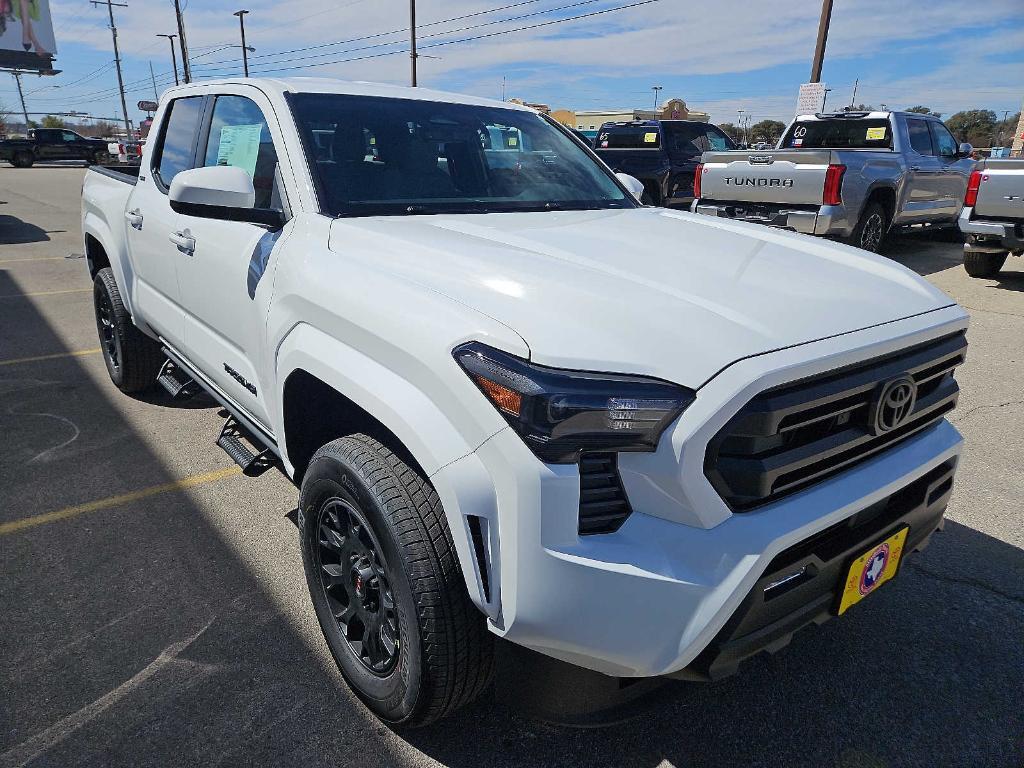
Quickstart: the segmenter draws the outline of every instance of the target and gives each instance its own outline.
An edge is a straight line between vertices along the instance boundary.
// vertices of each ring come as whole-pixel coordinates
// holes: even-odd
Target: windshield
[[[575,140],[537,113],[522,110],[381,97],[310,93],[293,95],[289,98],[325,214],[341,216],[441,213],[475,213],[569,209],[632,208],[638,205]]]
[[[874,149],[892,149],[892,139],[890,123],[886,118],[865,119],[861,118],[834,118],[830,119],[797,122],[790,126],[780,145],[781,148]]]

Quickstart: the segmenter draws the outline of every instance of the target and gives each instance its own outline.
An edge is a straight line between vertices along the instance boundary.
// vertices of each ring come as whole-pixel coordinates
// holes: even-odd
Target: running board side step
[[[273,450],[241,425],[233,416],[229,416],[226,420],[219,437],[216,442],[242,470],[243,474],[250,477],[257,477],[276,465],[278,460]]]
[[[183,369],[168,358],[161,367],[156,380],[168,393],[172,399],[183,400],[190,398],[198,392],[200,388],[196,381]]]

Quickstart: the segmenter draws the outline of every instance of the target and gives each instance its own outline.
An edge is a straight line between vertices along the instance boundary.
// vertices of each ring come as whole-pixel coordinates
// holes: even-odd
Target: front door
[[[179,262],[190,257],[170,241],[171,234],[179,229],[179,215],[171,210],[167,194],[172,180],[176,174],[193,166],[195,147],[205,100],[202,96],[175,99],[169,103],[148,167],[141,168],[138,182],[131,192],[126,208],[124,223],[129,250],[135,257],[132,261],[136,271],[133,310],[161,336],[177,347],[184,343],[184,319],[181,307],[177,272]]]
[[[261,367],[272,363],[262,359],[264,329],[273,285],[274,253],[290,228],[273,230],[254,224],[181,215],[178,222],[181,234],[195,241],[191,256],[178,260],[178,276],[185,318],[185,353],[225,394],[263,424],[268,426],[270,409],[262,384]],[[240,167],[252,175],[258,208],[282,209],[277,147],[282,144],[275,124],[273,133],[264,114],[273,114],[260,96],[216,95],[209,121],[208,141],[197,156],[197,166],[226,165]]]
[[[958,217],[963,204],[969,177],[974,165],[973,159],[959,155],[957,142],[947,128],[940,121],[930,121],[930,127],[939,165],[937,173],[937,202],[936,211],[939,218],[953,220]]]

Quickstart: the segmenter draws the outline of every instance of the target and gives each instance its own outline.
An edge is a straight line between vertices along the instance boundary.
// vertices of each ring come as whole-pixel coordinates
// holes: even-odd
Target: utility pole
[[[824,88],[823,97],[821,108],[821,112],[824,113],[825,111],[825,104],[827,100],[828,94],[832,89],[828,88]]]
[[[507,76],[503,75],[502,82],[501,95],[501,99],[503,102],[506,101],[506,77]]]
[[[191,73],[185,31],[183,16],[180,6],[180,0],[174,0],[175,13],[177,21],[179,42],[181,48],[183,71],[184,80],[186,84],[191,82]]]
[[[810,82],[816,83],[820,81],[824,55],[826,46],[833,4],[833,0],[823,0],[818,32],[813,62],[811,71]]]
[[[131,139],[131,127],[127,111],[124,87],[118,48],[117,33],[112,10],[115,5],[119,7],[128,7],[126,3],[117,3],[112,0],[89,0],[95,6],[102,5],[106,5],[108,9],[109,19],[112,36],[116,69],[123,115],[126,131],[126,138]]]
[[[159,96],[155,80],[155,76],[151,60],[149,61],[149,65],[154,96],[154,100],[159,101]]]
[[[16,81],[21,105],[26,128],[26,135],[29,128],[29,120],[21,83],[20,77],[22,73],[16,70],[12,72],[12,73]]]
[[[239,18],[240,23],[241,43],[243,62],[244,75],[247,79],[249,75],[247,57],[248,49],[246,45],[244,22],[244,15],[249,14],[248,10],[242,9],[232,14]]]
[[[859,78],[856,78],[850,103],[850,107],[853,108],[855,104],[856,100],[856,95],[859,83]]]
[[[657,119],[657,114],[658,100],[659,92],[664,88],[661,86],[652,86],[652,90],[654,94],[654,104],[653,109],[655,113],[655,119]]]
[[[174,71],[175,85],[179,85],[180,83],[178,73],[174,40],[177,36],[173,34],[165,34],[159,33],[155,36],[167,38],[170,44],[170,48],[172,57],[172,66]]]
[[[410,37],[411,45],[410,49],[411,67],[411,85],[417,88],[417,62],[416,39],[416,0],[410,0]]]

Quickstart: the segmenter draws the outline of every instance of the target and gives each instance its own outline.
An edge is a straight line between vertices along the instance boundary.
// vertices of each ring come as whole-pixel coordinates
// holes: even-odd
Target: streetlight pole
[[[823,0],[818,32],[811,72],[810,82],[816,83],[820,82],[824,56],[829,28],[833,4],[833,0]]]
[[[177,36],[173,34],[161,34],[159,33],[155,36],[167,38],[170,44],[170,48],[172,57],[172,66],[174,70],[175,86],[180,84],[178,73],[174,40]]]
[[[110,0],[90,0],[94,6],[106,4],[108,8],[110,27],[112,34],[113,48],[123,116],[126,130],[126,138],[131,140],[131,127],[127,111],[124,87],[120,61],[117,37],[117,30],[115,25],[112,8],[116,5],[119,7],[127,7],[127,3],[117,3]]]
[[[247,57],[248,50],[246,43],[244,25],[244,15],[249,14],[248,10],[242,9],[232,14],[239,18],[240,26],[244,76],[248,79],[249,75]]]
[[[824,113],[825,111],[825,106],[827,99],[828,94],[832,89],[828,88],[824,88],[823,98],[821,108],[821,112]]]
[[[660,91],[664,88],[661,86],[652,86],[652,90],[654,93],[654,105],[655,119],[657,119],[658,96]]]
[[[410,0],[410,47],[411,69],[411,85],[417,88],[417,62],[416,39],[416,0]]]

